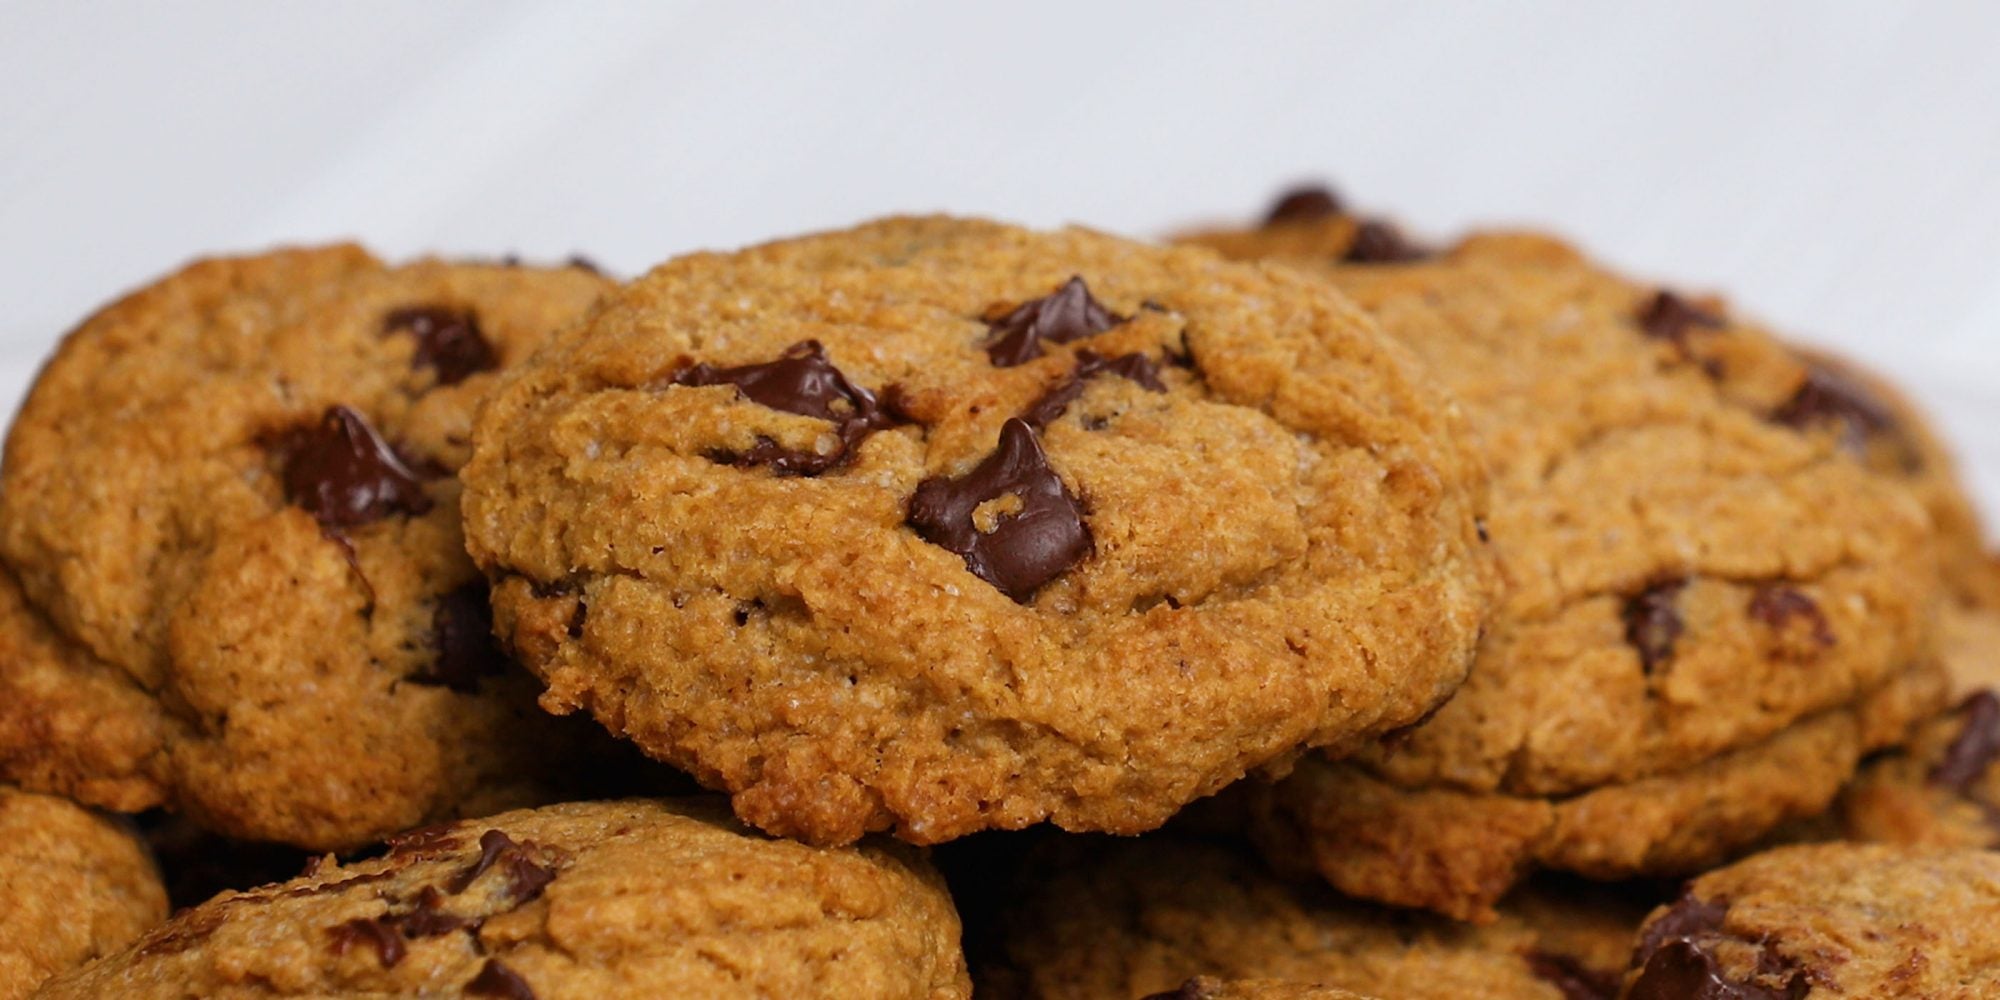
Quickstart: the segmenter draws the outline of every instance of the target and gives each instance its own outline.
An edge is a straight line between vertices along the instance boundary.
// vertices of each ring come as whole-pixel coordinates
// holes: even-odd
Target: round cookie
[[[1834,802],[1867,752],[1902,741],[1913,722],[1927,715],[1944,695],[1944,677],[1934,670],[1907,674],[1858,706],[1831,710],[1794,724],[1760,744],[1732,750],[1686,769],[1555,798],[1466,791],[1443,786],[1413,789],[1394,785],[1360,764],[1308,758],[1276,786],[1247,785],[1251,834],[1267,857],[1282,870],[1316,873],[1345,893],[1399,905],[1422,907],[1465,920],[1493,921],[1495,902],[1534,868],[1557,869],[1602,879],[1690,874],[1752,847],[1789,822],[1820,815]]]
[[[70,334],[41,373],[9,435],[0,480],[0,545],[26,596],[0,589],[0,616],[25,625],[8,640],[0,685],[34,691],[36,714],[0,713],[0,757],[10,777],[120,808],[165,803],[228,835],[322,849],[349,848],[426,820],[518,805],[586,733],[547,719],[534,708],[534,678],[510,668],[491,645],[483,582],[463,551],[453,470],[466,458],[472,413],[499,369],[521,360],[553,330],[579,317],[611,285],[588,271],[422,261],[389,268],[352,245],[200,261],[101,310]]]
[[[1983,851],[1922,850],[1871,845],[1834,844],[1786,847],[1767,852],[1695,879],[1679,901],[1655,911],[1642,929],[1624,1000],[1687,1000],[1693,998],[1820,1000],[1842,997],[1970,998],[2000,995],[2000,935],[1992,919],[2000,910],[2000,854]]]
[[[1143,1000],[1368,1000],[1360,995],[1328,987],[1266,979],[1220,980],[1210,977],[1195,977],[1175,989],[1150,995]]]
[[[996,960],[975,970],[980,997],[1056,1000],[1134,997],[1175,989],[1191,976],[1282,980],[1405,1000],[1609,1000],[1630,955],[1632,936],[1649,903],[1629,897],[1628,890],[1558,880],[1536,885],[1510,899],[1499,922],[1483,927],[1341,899],[1317,884],[1287,882],[1236,851],[1214,844],[1158,836],[1088,849],[1022,877],[1024,897],[1006,920]]]
[[[0,885],[5,887],[5,904],[0,906],[0,1000],[27,997],[44,979],[121,948],[167,917],[167,898],[150,856],[128,829],[62,799],[0,787]]]
[[[1305,745],[1351,746],[1423,716],[1458,685],[1487,606],[1488,567],[1477,534],[1480,472],[1454,436],[1456,416],[1398,349],[1330,289],[1303,276],[1071,230],[1041,234],[974,220],[919,217],[662,265],[505,380],[482,415],[464,477],[467,545],[491,578],[498,630],[548,686],[545,708],[590,711],[611,730],[732,795],[739,816],[773,833],[835,844],[881,829],[920,843],[1050,820],[1067,829],[1135,833],[1158,826],[1180,806]]]
[[[834,851],[769,840],[738,828],[718,801],[696,799],[563,804],[418,830],[393,838],[384,857],[347,864],[320,863],[290,882],[220,896],[171,920],[123,951],[49,984],[43,997],[73,997],[488,996],[542,1000],[676,997],[861,997],[949,1000],[970,996],[956,918],[941,880],[916,851],[876,842]]]

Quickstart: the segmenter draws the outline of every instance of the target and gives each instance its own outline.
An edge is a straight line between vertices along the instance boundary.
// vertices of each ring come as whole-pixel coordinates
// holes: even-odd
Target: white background
[[[355,235],[387,255],[428,250],[556,258],[577,249],[626,274],[686,248],[728,246],[893,211],[947,209],[1042,224],[1076,221],[1145,236],[1197,219],[1254,214],[1283,182],[1319,175],[1336,181],[1352,202],[1393,213],[1434,237],[1477,224],[1527,222],[1563,231],[1630,271],[1721,291],[1785,329],[1852,351],[1901,377],[1947,424],[1983,498],[2000,501],[2000,440],[1986,433],[2000,400],[2000,3],[1612,3],[1002,4],[75,3],[0,1],[0,406],[10,409],[54,338],[98,303],[199,253]]]

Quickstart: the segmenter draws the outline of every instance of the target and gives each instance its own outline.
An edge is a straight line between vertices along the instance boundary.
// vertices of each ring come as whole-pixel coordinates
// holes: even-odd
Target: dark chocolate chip
[[[1636,318],[1640,329],[1646,336],[1671,342],[1677,345],[1684,345],[1689,334],[1694,328],[1718,329],[1725,325],[1722,318],[1669,291],[1660,290],[1641,309]]]
[[[1676,608],[1677,596],[1687,583],[1685,579],[1676,578],[1656,582],[1627,600],[1623,612],[1627,640],[1638,653],[1643,668],[1648,674],[1670,660],[1677,640],[1684,630],[1684,623]]]
[[[1759,979],[1785,977],[1781,986],[1771,986],[1735,979],[1726,974],[1712,953],[1698,940],[1679,938],[1667,943],[1649,955],[1627,995],[1627,1000],[1801,1000],[1811,988],[1803,974],[1789,968],[1765,969],[1765,960],[1760,958]]]
[[[453,882],[450,891],[454,894],[462,893],[481,875],[491,868],[503,854],[520,849],[520,845],[501,830],[490,829],[481,835],[479,842],[481,850],[479,858]]]
[[[518,843],[501,831],[492,828],[480,837],[481,854],[478,860],[452,883],[450,890],[453,894],[463,893],[483,874],[497,865],[507,880],[507,896],[517,904],[534,899],[555,877],[554,871],[536,861],[529,853],[529,846]]]
[[[565,261],[565,266],[574,269],[581,270],[593,275],[602,276],[606,273],[594,260],[582,254],[572,254]]]
[[[1899,425],[1889,408],[1864,386],[1830,369],[1816,365],[1810,369],[1801,385],[1790,398],[1773,412],[1772,419],[1777,423],[1794,428],[1831,427],[1838,432],[1843,447],[1852,453],[1863,454],[1874,435],[1900,432]],[[1904,463],[1913,470],[1918,461],[1914,448],[1906,447],[1909,454]]]
[[[478,926],[478,921],[446,912],[442,908],[446,897],[434,887],[424,886],[410,911],[388,919],[406,938],[415,939],[440,936],[465,928]]]
[[[492,635],[492,618],[486,584],[474,582],[440,597],[433,614],[432,644],[437,656],[410,679],[420,684],[441,685],[462,693],[476,692],[481,678],[501,673],[506,663]]]
[[[1556,987],[1567,1000],[1612,1000],[1617,996],[1622,977],[1617,973],[1590,969],[1572,957],[1532,950],[1523,956],[1534,976]]]
[[[996,450],[962,478],[930,478],[919,484],[908,505],[907,522],[926,540],[962,556],[970,571],[1019,603],[1027,603],[1038,589],[1093,551],[1093,543],[1079,503],[1052,469],[1031,425],[1017,417],[1003,424]],[[982,532],[974,520],[979,506],[1005,498],[1014,498],[1013,510],[994,512],[989,531]]]
[[[525,979],[496,959],[489,958],[475,977],[464,988],[468,995],[501,997],[505,1000],[536,1000],[535,994]]]
[[[1967,698],[1958,711],[1964,718],[1963,728],[1948,748],[1943,759],[1932,771],[1929,778],[1933,784],[1963,793],[1983,776],[2000,756],[2000,697],[1990,690],[1982,690]]]
[[[1302,186],[1286,191],[1273,204],[1262,221],[1265,226],[1287,223],[1317,220],[1339,215],[1344,210],[1339,197],[1327,186],[1314,184]]]
[[[1810,635],[1816,643],[1822,646],[1832,646],[1836,639],[1824,614],[1811,597],[1791,587],[1780,584],[1770,584],[1761,587],[1753,594],[1748,605],[1748,612],[1753,618],[1775,630],[1785,630],[1793,621],[1802,621],[1808,626]]]
[[[406,859],[412,861],[435,859],[456,852],[462,844],[460,829],[456,824],[436,824],[407,831],[388,838],[385,843],[388,848],[388,857],[392,860]]]
[[[1065,344],[1096,335],[1125,322],[1128,318],[1111,312],[1095,299],[1081,276],[1073,276],[1051,295],[1020,304],[996,319],[987,320],[993,335],[985,347],[992,364],[998,367],[1013,367],[1044,355],[1043,342]]]
[[[1157,364],[1145,354],[1130,353],[1108,360],[1089,350],[1079,350],[1076,356],[1077,364],[1071,375],[1048,390],[1022,413],[1022,419],[1038,428],[1047,426],[1062,415],[1071,403],[1081,396],[1089,380],[1107,374],[1120,376],[1152,392],[1163,393],[1167,389],[1160,379]]]
[[[282,479],[287,501],[308,511],[327,529],[355,527],[397,514],[422,515],[433,505],[423,491],[417,474],[357,412],[342,405],[329,408],[318,421],[285,434],[279,446],[283,459]]]
[[[1420,260],[1430,256],[1428,251],[1406,239],[1400,230],[1392,224],[1379,220],[1364,220],[1358,224],[1352,243],[1343,257],[1344,262],[1360,264],[1401,263]]]
[[[383,968],[395,966],[406,954],[405,942],[400,932],[382,917],[369,917],[349,920],[328,930],[332,950],[338,956],[343,956],[356,946],[366,944],[374,949]]]
[[[1722,928],[1728,909],[1727,903],[1715,903],[1701,900],[1690,892],[1684,892],[1659,918],[1648,924],[1642,934],[1636,961],[1641,961],[1671,939],[1715,932]]]
[[[495,369],[498,363],[497,354],[482,333],[475,313],[470,310],[445,306],[414,306],[393,310],[384,317],[383,333],[407,332],[414,337],[416,346],[412,359],[412,367],[429,367],[435,371],[438,385],[453,385],[474,374]]]
[[[720,369],[704,363],[691,366],[674,375],[673,384],[694,387],[728,384],[734,386],[743,397],[768,408],[829,421],[835,425],[839,446],[827,454],[789,450],[763,437],[748,452],[716,452],[712,457],[727,464],[770,467],[775,473],[816,476],[848,461],[866,436],[895,422],[895,418],[870,391],[853,383],[832,364],[819,341],[805,341],[791,346],[775,361]]]

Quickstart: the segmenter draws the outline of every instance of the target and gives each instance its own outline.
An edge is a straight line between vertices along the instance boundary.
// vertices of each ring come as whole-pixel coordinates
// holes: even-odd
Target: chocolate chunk
[[[1772,419],[1777,423],[1794,428],[1831,427],[1837,431],[1843,448],[1854,454],[1863,454],[1874,435],[1900,432],[1899,424],[1887,406],[1863,385],[1823,366],[1815,365],[1810,369],[1801,385],[1790,398],[1773,412]],[[1919,461],[1913,448],[1899,441],[1907,453],[1904,464],[1914,470]]]
[[[502,831],[490,829],[480,837],[481,854],[478,860],[452,883],[450,891],[454,894],[463,893],[483,874],[497,865],[507,879],[507,896],[518,904],[536,898],[555,877],[554,871],[536,861],[529,853],[530,846],[517,843]]]
[[[443,306],[415,306],[393,310],[384,317],[383,333],[409,332],[415,339],[416,346],[412,358],[412,367],[428,367],[435,370],[438,385],[453,385],[476,373],[492,370],[498,366],[497,354],[481,332],[476,314],[470,310]]]
[[[354,947],[363,944],[372,946],[383,968],[393,967],[406,955],[406,948],[402,935],[389,923],[380,917],[355,918],[328,930],[332,949],[337,956],[343,956]]]
[[[1722,928],[1728,910],[1727,903],[1713,903],[1699,899],[1690,892],[1684,892],[1659,918],[1648,924],[1641,938],[1639,949],[1641,959],[1672,939],[1716,932]]]
[[[480,678],[498,674],[505,668],[506,660],[500,652],[492,635],[492,617],[485,583],[473,583],[457,589],[440,598],[434,611],[431,638],[436,657],[411,678],[415,683],[444,686],[462,693],[476,692]]]
[[[1983,776],[2000,756],[2000,697],[1990,690],[1983,690],[1968,697],[1958,711],[1964,718],[1963,728],[1947,749],[1944,758],[1930,773],[1929,780],[1935,785],[1962,793]]]
[[[849,460],[862,440],[876,430],[892,425],[896,420],[872,392],[853,383],[831,363],[821,343],[809,340],[792,345],[775,361],[720,369],[704,363],[691,366],[674,375],[673,384],[694,387],[728,384],[734,386],[743,397],[768,408],[833,422],[840,444],[828,454],[788,450],[769,438],[761,438],[747,453],[717,452],[712,456],[728,465],[769,466],[775,473],[817,476]]]
[[[985,348],[992,363],[999,368],[1016,366],[1044,355],[1043,342],[1065,344],[1101,333],[1125,322],[1128,318],[1111,312],[1095,299],[1081,276],[1073,276],[1051,295],[1023,303],[988,323],[993,333]]]
[[[1672,292],[1661,290],[1656,293],[1638,313],[1637,322],[1646,336],[1684,346],[1689,333],[1695,328],[1717,329],[1724,325],[1723,319]]]
[[[282,480],[287,501],[310,512],[325,529],[354,528],[395,514],[422,515],[433,505],[423,491],[417,474],[357,412],[342,405],[329,408],[320,420],[285,434],[279,446],[283,461]]]
[[[439,936],[464,928],[477,926],[479,921],[442,911],[445,896],[434,887],[424,886],[415,902],[414,908],[389,920],[406,938],[415,939]]]
[[[457,824],[446,823],[422,827],[389,837],[385,842],[388,849],[388,857],[392,860],[429,860],[445,856],[458,850],[463,842]]]
[[[1615,972],[1606,972],[1590,969],[1575,959],[1568,956],[1532,951],[1523,956],[1533,974],[1538,978],[1556,987],[1567,1000],[1614,1000],[1620,987],[1622,977]]]
[[[1284,192],[1273,204],[1263,220],[1264,226],[1317,220],[1339,215],[1344,210],[1339,197],[1329,188],[1323,185],[1304,185]]]
[[[962,556],[969,570],[1017,602],[1026,604],[1038,589],[1093,551],[1093,543],[1079,503],[1051,468],[1031,426],[1017,417],[1003,424],[996,450],[962,478],[930,478],[919,484],[908,505],[907,520],[923,539]],[[978,509],[995,501],[1008,508],[991,511],[991,520],[982,531]]]
[[[463,987],[467,995],[500,997],[506,1000],[536,1000],[535,994],[525,979],[496,959],[489,958],[475,977]]]
[[[1832,646],[1836,640],[1826,617],[1813,599],[1802,592],[1779,583],[1761,586],[1752,596],[1747,611],[1752,617],[1775,630],[1784,631],[1793,621],[1802,621],[1808,626],[1811,637],[1819,646]]]
[[[1648,674],[1671,659],[1677,639],[1685,628],[1676,606],[1678,594],[1686,585],[1686,579],[1675,578],[1656,582],[1627,600],[1623,612],[1627,640],[1637,651],[1643,668]]]
[[[1143,353],[1130,353],[1108,360],[1089,350],[1079,350],[1076,356],[1078,364],[1069,377],[1049,389],[1023,412],[1022,419],[1037,428],[1044,427],[1060,417],[1071,403],[1081,396],[1089,380],[1105,374],[1118,375],[1152,392],[1163,393],[1167,390],[1159,377],[1157,364]]]
[[[602,276],[607,273],[594,260],[583,254],[572,254],[564,262],[565,266],[574,269],[581,270],[593,275]]]
[[[1344,262],[1362,264],[1389,263],[1402,263],[1420,260],[1430,256],[1428,251],[1407,240],[1399,229],[1390,223],[1379,220],[1364,220],[1358,224],[1353,241],[1343,257]]]
[[[1810,985],[1802,973],[1788,969],[1772,970],[1785,977],[1781,985],[1774,986],[1734,979],[1725,973],[1713,954],[1698,941],[1682,938],[1669,942],[1648,957],[1627,995],[1627,1000],[1800,1000],[1807,995]],[[1761,959],[1758,979],[1777,978],[1766,975]]]

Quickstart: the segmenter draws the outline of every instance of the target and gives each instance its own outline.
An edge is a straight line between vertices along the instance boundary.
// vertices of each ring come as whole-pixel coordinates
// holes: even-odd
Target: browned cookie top
[[[385,857],[342,865],[322,862],[289,882],[223,895],[178,915],[125,950],[50,984],[47,997],[489,996],[521,1000],[615,1000],[666,997],[871,997],[886,1000],[961,1000],[969,995],[957,919],[941,881],[919,854],[901,845],[871,843],[848,849],[821,850],[747,833],[714,800],[627,800],[552,806],[415,831],[392,839]]]
[[[1048,819],[1068,828],[1140,832],[1254,767],[1304,745],[1345,744],[1418,719],[1458,684],[1487,602],[1476,467],[1450,434],[1454,416],[1397,349],[1331,289],[1288,272],[1225,263],[1204,252],[1159,249],[1080,230],[1037,233],[970,219],[897,219],[727,255],[698,255],[665,264],[504,382],[482,417],[465,477],[467,542],[492,579],[500,630],[549,685],[546,706],[591,709],[606,726],[733,795],[738,814],[769,831],[837,843],[883,828],[922,843]]]
[[[1695,879],[1679,900],[1654,912],[1642,930],[1624,1000],[1816,1000],[1840,997],[1974,998],[2000,995],[2000,855],[1994,852],[1834,844],[1780,848]]]
[[[152,860],[130,830],[62,799],[0,787],[0,945],[0,1000],[25,998],[42,980],[123,947],[167,916],[167,898]]]
[[[200,261],[99,311],[69,335],[42,372],[9,436],[0,481],[0,549],[53,632],[6,592],[6,614],[41,631],[17,661],[0,664],[7,685],[34,673],[45,705],[104,718],[125,741],[31,764],[51,784],[115,806],[146,797],[184,809],[227,834],[318,848],[348,847],[466,806],[469,795],[525,780],[561,738],[532,708],[533,679],[508,667],[490,645],[483,582],[463,552],[453,471],[466,457],[472,411],[500,369],[519,361],[557,327],[576,320],[610,284],[589,272],[422,261],[390,268],[352,246]],[[473,807],[520,801],[502,793]],[[0,763],[25,752],[0,747]]]

